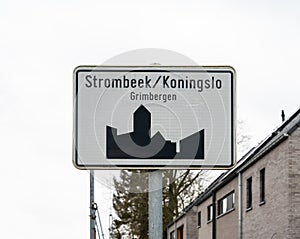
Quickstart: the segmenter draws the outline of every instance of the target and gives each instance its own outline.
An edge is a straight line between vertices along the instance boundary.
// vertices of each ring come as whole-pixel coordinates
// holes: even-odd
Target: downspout
[[[243,226],[242,228],[243,221],[243,217],[242,200],[243,193],[242,186],[242,174],[243,173],[239,172],[238,177],[238,231],[239,235],[238,238],[241,239],[242,239],[243,235]]]
[[[216,239],[217,238],[216,235],[216,194],[213,190],[212,194],[213,204],[213,214],[212,229],[212,239]]]

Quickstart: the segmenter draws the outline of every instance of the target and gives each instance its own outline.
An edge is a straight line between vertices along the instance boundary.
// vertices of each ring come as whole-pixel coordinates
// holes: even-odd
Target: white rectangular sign
[[[178,66],[174,67],[160,66],[79,66],[74,71],[74,116],[73,159],[74,165],[80,169],[98,169],[135,168],[151,169],[156,168],[227,168],[234,166],[235,161],[235,70],[230,67],[222,67]]]

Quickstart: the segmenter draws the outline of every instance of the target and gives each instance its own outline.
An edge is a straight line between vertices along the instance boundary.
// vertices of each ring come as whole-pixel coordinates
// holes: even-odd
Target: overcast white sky
[[[299,108],[299,98],[300,78],[299,74],[300,40],[300,1],[239,1],[235,0],[225,1],[177,1],[141,1],[51,0],[27,0],[1,0],[0,5],[0,107],[1,157],[0,238],[68,238],[79,239],[88,238],[89,220],[89,177],[87,172],[75,169],[72,164],[72,71],[77,65],[88,64],[97,65],[118,54],[131,50],[142,48],[160,48],[176,51],[191,58],[200,65],[231,65],[237,70],[237,106],[238,118],[245,121],[255,145],[281,123],[280,113],[283,108],[288,117]],[[105,229],[107,225],[111,196],[111,192],[99,182],[97,188],[97,198]]]

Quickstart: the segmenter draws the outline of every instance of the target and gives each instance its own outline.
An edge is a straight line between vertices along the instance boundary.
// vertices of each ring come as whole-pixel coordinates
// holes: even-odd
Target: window
[[[247,179],[246,192],[247,193],[246,198],[246,207],[247,209],[251,209],[252,207],[252,177],[251,177]]]
[[[212,204],[208,206],[207,211],[207,220],[208,222],[212,221],[213,217],[213,205]]]
[[[177,231],[177,239],[184,239],[183,234],[183,226],[182,226],[178,228]]]
[[[234,191],[232,192],[223,198],[218,201],[218,215],[221,215],[233,209],[234,209],[235,198],[235,194]]]
[[[264,168],[260,170],[260,203],[264,203],[265,201],[265,168]]]
[[[170,239],[175,239],[175,231],[172,231],[170,234]]]
[[[201,211],[199,211],[198,214],[198,218],[197,223],[198,227],[201,227]]]

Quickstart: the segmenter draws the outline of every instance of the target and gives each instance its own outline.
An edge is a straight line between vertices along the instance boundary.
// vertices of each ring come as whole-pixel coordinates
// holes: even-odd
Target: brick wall
[[[217,205],[219,200],[221,199],[229,193],[233,191],[234,191],[235,195],[235,202],[234,209],[231,211],[220,216],[217,216],[216,223],[216,234],[218,239],[238,239],[238,179],[236,176],[232,181],[228,183],[217,192],[216,195]]]
[[[198,238],[197,233],[197,209],[195,206],[194,208],[190,210],[187,214],[187,218],[186,233],[186,239],[196,239]]]
[[[289,175],[288,179],[289,189],[288,187],[289,195],[289,204],[290,204],[288,220],[289,222],[289,235],[288,239],[300,238],[300,130],[299,128],[291,134],[289,142],[289,159],[288,163]]]
[[[197,210],[198,212],[201,211],[201,227],[198,228],[198,239],[211,239],[212,237],[212,222],[208,222],[207,219],[207,208],[211,203],[212,205],[212,197],[211,197],[199,205]]]
[[[243,221],[243,239],[264,239],[287,238],[288,232],[288,216],[289,206],[288,183],[288,140],[282,143],[245,171],[242,178],[243,182],[243,195],[242,199]],[[247,211],[246,208],[246,180],[250,177],[252,177],[252,209]],[[260,204],[259,188],[260,184],[260,170],[265,168],[265,204]]]

